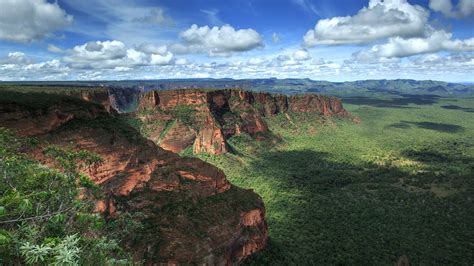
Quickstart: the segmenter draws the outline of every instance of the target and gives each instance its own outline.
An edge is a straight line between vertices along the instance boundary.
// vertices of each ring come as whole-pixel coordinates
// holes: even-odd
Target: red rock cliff
[[[221,154],[228,151],[226,139],[236,134],[247,133],[254,137],[270,131],[264,118],[286,112],[304,112],[329,117],[345,117],[350,115],[343,107],[342,103],[338,98],[312,94],[307,94],[299,96],[289,96],[238,90],[182,90],[152,91],[142,95],[137,111],[137,117],[141,119],[152,133],[149,137],[163,148],[175,152],[180,152],[193,143],[193,153],[202,153]],[[174,110],[188,108],[188,117],[182,118],[182,114]],[[170,125],[173,120],[179,121],[168,128],[164,126],[156,126],[160,123]]]
[[[124,247],[131,252],[136,260],[143,260],[149,265],[164,263],[186,265],[190,264],[229,265],[239,261],[264,247],[267,240],[267,228],[265,220],[265,209],[261,198],[252,191],[241,189],[230,184],[222,171],[211,165],[195,158],[183,158],[171,152],[163,150],[115,117],[100,105],[81,101],[73,98],[53,97],[44,104],[33,102],[19,102],[0,97],[0,126],[10,128],[23,136],[35,136],[42,143],[54,144],[75,149],[85,149],[96,153],[102,157],[103,163],[92,169],[82,169],[102,188],[104,198],[96,203],[96,210],[101,212],[111,220],[129,213],[143,225],[143,229],[134,233],[133,239],[124,239]],[[196,104],[196,109],[203,108],[198,102],[192,103],[186,98],[175,99],[163,97],[166,109],[183,101],[189,104]],[[46,164],[50,163],[43,154],[41,145],[30,154]],[[155,104],[156,100],[151,95],[150,102]]]

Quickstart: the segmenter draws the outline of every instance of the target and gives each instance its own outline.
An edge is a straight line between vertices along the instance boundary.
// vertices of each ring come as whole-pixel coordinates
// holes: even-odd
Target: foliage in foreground
[[[10,131],[0,127],[0,264],[44,264],[67,265],[87,264],[92,265],[115,264],[129,264],[128,256],[123,252],[114,238],[114,229],[105,234],[106,221],[98,214],[93,213],[93,199],[99,195],[98,188],[87,176],[81,174],[77,171],[78,167],[86,167],[101,161],[100,157],[87,151],[75,151],[65,148],[54,146],[48,146],[42,151],[55,162],[57,170],[45,166],[28,158],[23,152],[38,144],[37,140],[18,138]]]

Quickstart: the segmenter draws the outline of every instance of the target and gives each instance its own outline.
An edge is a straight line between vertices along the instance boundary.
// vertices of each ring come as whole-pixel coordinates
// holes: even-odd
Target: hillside
[[[30,148],[23,147],[16,156],[24,154],[35,162],[60,170],[47,151],[52,149],[59,162],[66,162],[69,153],[82,156],[84,150],[100,158],[93,166],[80,166],[78,170],[82,179],[85,174],[98,188],[99,197],[91,199],[95,211],[102,214],[107,224],[123,221],[135,225],[127,233],[118,239],[125,251],[129,253],[133,261],[143,261],[147,263],[200,263],[223,264],[239,261],[264,247],[267,240],[267,228],[265,220],[265,209],[261,198],[250,190],[241,189],[230,184],[221,170],[198,159],[184,158],[160,148],[144,138],[134,129],[118,118],[115,111],[109,109],[109,102],[102,103],[101,91],[68,95],[10,91],[2,91],[0,99],[0,127],[12,130],[21,138],[34,138],[36,145]],[[7,264],[19,260],[15,252],[10,253],[8,249],[26,245],[25,239],[10,238],[18,234],[17,227],[21,221],[43,221],[48,215],[24,217],[24,212],[14,219],[14,205],[3,205],[0,219],[2,226],[2,241],[10,239],[12,247],[2,245],[1,253],[5,255]],[[63,232],[54,230],[41,233],[27,243],[40,249],[49,243],[51,238],[61,239]],[[10,194],[15,194],[16,188],[1,184],[2,196],[0,201],[2,205],[9,200]],[[13,183],[21,183],[15,173],[10,171],[8,161],[1,160],[1,169],[12,175]],[[56,227],[64,225],[77,218],[78,213],[72,212],[68,219],[54,222]],[[23,200],[30,202],[38,191],[34,191]],[[89,192],[82,187],[81,198],[88,198]],[[31,210],[38,209],[42,201],[37,201]],[[95,237],[83,235],[84,240],[92,241]],[[50,219],[45,219],[46,227],[54,221]]]

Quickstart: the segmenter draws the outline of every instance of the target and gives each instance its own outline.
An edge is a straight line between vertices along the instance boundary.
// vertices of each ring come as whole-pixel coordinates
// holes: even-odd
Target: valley
[[[2,138],[7,149],[2,150],[2,169],[9,171],[6,162],[17,156],[25,156],[52,169],[64,170],[56,159],[76,157],[67,154],[87,150],[101,159],[91,166],[80,163],[76,173],[88,175],[100,193],[87,196],[84,200],[91,205],[86,213],[100,213],[99,222],[107,227],[87,228],[80,232],[91,245],[98,245],[98,235],[120,242],[120,252],[113,254],[102,251],[101,256],[82,252],[84,258],[106,261],[111,257],[125,261],[144,262],[190,263],[262,265],[365,264],[393,264],[402,259],[415,264],[467,264],[474,259],[472,249],[474,211],[471,207],[474,188],[474,124],[472,119],[474,100],[468,93],[460,97],[422,93],[410,94],[399,91],[341,94],[340,98],[311,94],[270,94],[266,92],[229,89],[187,89],[146,91],[142,89],[64,86],[3,85],[0,91],[0,125],[11,130],[19,137],[33,138],[37,146],[20,146],[20,150],[10,150],[8,143],[23,143],[2,129]],[[63,226],[70,229],[40,231],[35,241],[39,244],[54,238],[61,239],[65,232],[78,234],[68,221],[38,220],[45,228]],[[10,225],[1,231],[6,247],[13,249],[25,241],[24,236]],[[0,198],[4,213],[0,220],[7,220],[26,211],[13,208],[12,197]],[[1,253],[12,262],[21,258],[3,248]],[[6,196],[13,191],[5,184],[1,188]],[[73,212],[68,215],[76,225],[77,214]],[[53,148],[56,160],[47,152]]]
[[[246,265],[389,264],[395,263],[404,255],[415,265],[424,264],[465,265],[474,260],[472,249],[474,211],[472,207],[474,187],[474,130],[473,115],[474,99],[450,98],[427,96],[416,96],[400,98],[385,94],[379,97],[363,98],[344,98],[344,107],[361,121],[358,123],[338,119],[322,122],[316,117],[299,114],[289,114],[295,124],[289,124],[285,115],[278,115],[267,120],[270,130],[281,138],[282,142],[276,146],[263,142],[258,142],[246,136],[235,136],[228,141],[237,153],[221,156],[199,155],[198,157],[223,169],[231,182],[242,187],[254,189],[263,199],[266,205],[269,230],[269,243],[267,248],[246,261]]]

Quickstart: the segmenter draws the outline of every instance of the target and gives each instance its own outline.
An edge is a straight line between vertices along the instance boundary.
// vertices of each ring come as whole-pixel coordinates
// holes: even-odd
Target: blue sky
[[[0,0],[0,76],[0,80],[97,80],[187,78],[207,77],[216,78],[306,78],[336,81],[366,79],[399,78],[430,79],[450,81],[474,81],[474,0],[468,0],[277,0],[165,0],[161,1],[141,0],[137,1],[115,0]]]

